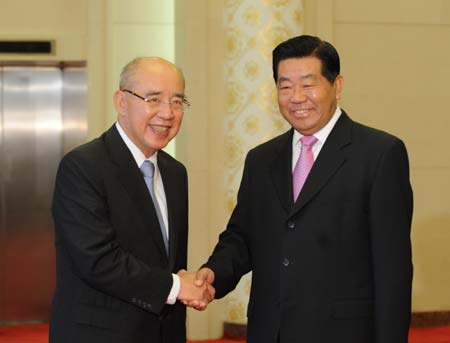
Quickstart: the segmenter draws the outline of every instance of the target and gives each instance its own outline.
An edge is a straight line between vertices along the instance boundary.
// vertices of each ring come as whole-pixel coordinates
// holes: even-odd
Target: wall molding
[[[422,327],[435,326],[450,325],[450,311],[435,311],[431,312],[413,312],[411,322],[411,327]]]
[[[245,339],[247,336],[247,325],[245,324],[240,324],[228,322],[224,322],[224,338],[229,339]]]

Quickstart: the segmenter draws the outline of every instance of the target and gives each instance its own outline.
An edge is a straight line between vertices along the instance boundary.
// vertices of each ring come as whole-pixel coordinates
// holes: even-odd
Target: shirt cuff
[[[175,304],[176,301],[180,291],[180,279],[178,275],[174,274],[172,274],[173,282],[172,288],[166,301],[166,304],[172,305]]]

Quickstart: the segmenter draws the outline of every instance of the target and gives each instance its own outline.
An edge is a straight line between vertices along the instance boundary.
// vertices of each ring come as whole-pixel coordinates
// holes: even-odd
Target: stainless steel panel
[[[44,321],[48,319],[51,298],[54,288],[55,270],[53,236],[53,226],[50,209],[56,171],[58,163],[64,152],[84,141],[86,136],[86,81],[84,68],[67,68],[63,69],[58,66],[11,66],[3,67],[0,80],[0,117],[1,121],[0,139],[0,198],[1,202],[0,239],[0,323],[32,321]]]
[[[48,307],[54,283],[54,255],[50,209],[54,178],[58,161],[62,151],[62,117],[61,113],[62,93],[62,73],[58,68],[44,67],[25,68],[19,67],[5,67],[3,74],[3,118],[4,128],[3,137],[5,158],[4,165],[5,200],[6,204],[5,224],[7,245],[5,251],[6,271],[5,294],[6,298],[5,315],[8,321],[26,321],[42,317],[42,309]]]

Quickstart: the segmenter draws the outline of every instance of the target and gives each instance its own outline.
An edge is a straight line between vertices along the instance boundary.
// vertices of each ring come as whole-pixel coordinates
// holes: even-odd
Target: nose
[[[301,86],[295,86],[293,89],[293,91],[290,101],[294,103],[300,103],[305,101],[306,100],[306,96],[304,91]]]
[[[173,118],[174,116],[174,114],[170,103],[168,102],[161,102],[160,105],[158,113],[158,115],[166,120],[169,120]]]

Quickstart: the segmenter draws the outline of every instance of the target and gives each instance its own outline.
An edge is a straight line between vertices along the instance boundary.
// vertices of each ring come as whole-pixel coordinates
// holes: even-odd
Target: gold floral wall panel
[[[224,24],[227,33],[226,47],[227,54],[225,68],[226,92],[226,118],[225,123],[226,141],[226,167],[225,177],[227,196],[227,206],[230,214],[236,202],[236,195],[239,185],[246,153],[255,146],[287,130],[289,126],[279,114],[272,71],[272,51],[275,46],[288,38],[302,34],[303,28],[303,9],[301,0],[225,0]],[[237,288],[227,298],[226,320],[233,323],[242,324],[246,323],[246,312],[251,282],[248,275],[241,280]]]

